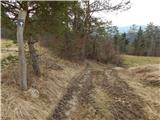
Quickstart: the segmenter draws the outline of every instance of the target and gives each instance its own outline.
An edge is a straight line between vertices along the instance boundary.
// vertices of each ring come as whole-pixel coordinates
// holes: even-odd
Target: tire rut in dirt
[[[109,103],[109,107],[103,107],[107,109],[108,109],[113,116],[113,120],[148,120],[148,118],[144,110],[143,109],[143,105],[144,107],[145,103],[142,98],[135,94],[133,89],[129,87],[127,83],[121,79],[119,77],[116,71],[112,70],[110,70],[111,72],[106,71],[106,72],[88,69],[86,69],[86,70],[73,80],[68,88],[66,93],[60,101],[56,108],[55,109],[50,119],[51,120],[78,120],[76,119],[83,120],[105,120],[109,119],[104,115],[107,113],[103,113],[99,107],[98,107],[96,102],[92,95],[94,95],[93,91],[95,90],[98,85],[104,92],[105,93],[111,98],[111,102]],[[84,110],[86,111],[81,114],[78,113],[84,111]],[[78,118],[74,115],[79,115],[79,118]],[[82,107],[82,111],[78,108]],[[94,79],[93,80],[94,77],[98,77]],[[96,81],[99,80],[98,82]]]
[[[55,109],[52,116],[51,116],[50,120],[67,120],[71,119],[70,117],[73,111],[75,111],[76,107],[77,104],[82,103],[87,100],[87,97],[89,93],[91,86],[92,85],[91,82],[90,70],[87,69],[82,72],[84,73],[81,73],[77,78],[73,78],[76,80],[73,80],[73,81],[68,88],[66,93],[60,101],[56,108]]]
[[[126,82],[119,78],[116,72],[116,71],[113,70],[110,74],[107,75],[103,81],[102,86],[105,91],[111,96],[113,100],[111,105],[110,110],[114,116],[115,120],[148,120],[148,118],[144,110],[143,111],[144,102],[138,95],[134,94],[134,93],[133,89],[130,88]]]

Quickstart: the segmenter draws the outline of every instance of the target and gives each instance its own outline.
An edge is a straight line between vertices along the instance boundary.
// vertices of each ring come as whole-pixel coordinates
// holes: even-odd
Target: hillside
[[[160,70],[160,64],[150,63],[146,63],[140,66],[136,66],[133,63],[131,67],[126,67],[132,63],[127,64],[125,68],[121,67],[117,67],[113,65],[109,64],[103,64],[95,61],[87,60],[83,63],[75,63],[59,58],[55,56],[45,48],[39,47],[40,54],[44,53],[40,58],[41,68],[43,73],[41,77],[35,77],[29,64],[28,68],[29,88],[27,91],[20,91],[18,84],[18,70],[17,72],[18,65],[17,63],[13,63],[6,66],[2,71],[2,83],[1,87],[2,89],[2,120],[60,120],[64,119],[67,120],[73,119],[72,120],[115,120],[159,120],[160,102],[159,103],[160,95],[160,78],[159,74]],[[124,59],[129,60],[125,56]],[[140,63],[139,60],[137,60],[137,63]]]
[[[118,27],[118,29],[120,33],[125,33],[123,32],[127,33],[130,29],[130,27],[133,25],[128,25],[130,26],[122,26]],[[141,29],[145,29],[146,26],[145,25],[136,25],[138,29],[140,26],[143,28]]]
[[[1,40],[0,44],[1,54],[1,93],[1,115],[0,113],[1,120],[160,120],[160,24],[157,24],[156,19],[160,16],[154,16],[159,7],[155,1],[149,0],[145,2],[128,0],[88,0],[66,1],[59,1],[5,0],[1,0]],[[129,12],[135,9],[135,12]]]

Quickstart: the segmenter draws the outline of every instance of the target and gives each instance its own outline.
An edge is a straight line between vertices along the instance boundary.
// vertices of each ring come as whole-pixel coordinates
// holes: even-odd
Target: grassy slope
[[[31,74],[29,76],[32,82],[32,87],[39,91],[39,98],[33,98],[28,92],[24,93],[20,91],[18,85],[16,85],[18,82],[18,70],[17,65],[12,65],[7,69],[2,71],[2,113],[3,119],[22,120],[22,119],[27,120],[29,119],[42,120],[46,119],[53,111],[53,110],[65,92],[66,88],[73,76],[80,72],[84,66],[82,65],[78,66],[78,65],[71,62],[62,60],[58,58],[53,57],[47,52],[42,50],[38,50],[41,52],[46,54],[42,56],[41,60],[45,60],[41,62],[41,69],[43,74],[40,79],[36,77]],[[140,76],[144,73],[147,75],[155,75],[152,73],[147,73],[145,72],[146,68],[143,69],[138,67],[130,71],[133,75],[129,75],[123,74],[130,72],[128,71],[122,71],[122,77],[130,86],[130,87],[134,88],[135,92],[145,100],[150,106],[147,106],[146,110],[151,114],[150,117],[151,120],[159,120],[153,117],[158,116],[158,111],[160,110],[159,99],[159,88],[148,87],[144,87],[142,83],[144,82],[139,79],[146,79],[147,81],[147,76]],[[124,55],[124,63],[129,66],[133,66],[151,64],[155,64],[160,63],[160,57],[152,57],[132,56]],[[101,89],[97,88],[95,92],[96,102],[99,108],[105,113],[109,113],[106,108],[102,108],[107,105],[109,100],[106,94],[101,93]],[[64,70],[61,71],[51,70],[47,70],[47,65],[56,64],[62,65]],[[137,68],[139,72],[140,71],[145,71],[138,74],[138,73],[133,74]],[[31,73],[33,72],[30,69],[27,70]],[[158,68],[155,70],[150,71],[156,72]],[[93,65],[98,68],[97,64]],[[158,73],[154,76],[158,76]],[[135,78],[132,80],[129,78]],[[102,70],[101,66],[99,69]],[[149,66],[148,69],[152,67]],[[107,116],[112,116],[107,114]],[[159,66],[154,65],[157,67]]]
[[[152,57],[138,56],[127,55],[123,55],[124,60],[124,64],[128,65],[129,67],[134,66],[142,65],[151,64],[160,64],[160,57]]]
[[[3,39],[2,38],[0,44],[2,45],[0,46],[1,52],[1,60],[11,55],[13,56],[17,56],[19,54],[16,52],[18,49],[17,43],[16,45],[13,40]]]
[[[7,48],[12,47],[16,47],[16,45],[13,40],[3,39],[1,39],[1,48]]]
[[[160,57],[153,57],[137,56],[127,55],[123,55],[124,60],[124,64],[129,66],[129,67],[141,65],[152,64],[160,64]],[[14,43],[13,40],[1,40],[1,49],[10,49],[17,48],[17,44]],[[13,55],[18,54],[14,52],[9,52],[5,53],[7,52],[2,52],[1,57],[2,58],[4,58],[12,54]]]
[[[147,113],[149,118],[149,120],[160,120],[160,114],[159,116],[160,106],[160,88],[159,84],[160,78],[159,74],[160,72],[160,64],[145,64],[147,65],[142,65],[134,67],[129,67],[128,69],[120,70],[118,72],[119,77],[123,80],[134,90],[135,94],[141,97],[146,105],[145,104],[144,109]]]
[[[75,63],[57,58],[56,57],[52,57],[49,51],[45,50],[43,50],[41,54],[44,53],[43,56],[40,56],[40,62],[42,75],[39,78],[33,75],[33,72],[31,67],[28,63],[28,81],[29,87],[27,91],[22,92],[19,88],[18,64],[16,63],[10,65],[6,68],[2,70],[2,85],[1,83],[2,96],[1,101],[2,99],[2,120],[46,120],[48,116],[52,113],[54,108],[57,104],[65,92],[68,85],[72,79],[72,77],[76,75],[78,73],[83,69],[84,69],[84,65],[79,65]],[[59,65],[64,68],[62,69],[64,70],[55,70],[48,67],[52,65],[54,69],[55,64]],[[33,94],[38,94],[39,97],[33,97]],[[34,92],[35,89],[38,92]]]

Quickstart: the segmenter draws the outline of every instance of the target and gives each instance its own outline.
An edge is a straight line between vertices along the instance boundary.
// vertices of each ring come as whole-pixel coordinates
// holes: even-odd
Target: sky
[[[125,26],[129,26],[134,24],[139,25],[146,25],[151,22],[152,22],[156,25],[160,25],[160,0],[130,0],[131,2],[131,8],[129,10],[121,12],[122,13],[118,13],[112,12],[114,13],[108,13],[102,12],[96,13],[96,17],[97,16],[101,18],[106,21],[107,20],[112,20],[112,24],[120,27]]]

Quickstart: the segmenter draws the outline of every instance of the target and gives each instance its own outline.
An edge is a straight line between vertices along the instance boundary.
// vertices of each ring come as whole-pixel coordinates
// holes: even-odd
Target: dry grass
[[[18,49],[17,44],[14,43],[13,40],[8,40],[2,39],[0,43],[2,45],[0,47],[2,48],[0,48],[2,52],[1,55],[1,60],[5,58],[10,55],[14,55],[16,56],[19,54],[16,52]]]
[[[1,40],[1,48],[6,48],[13,47],[17,47],[17,45],[12,41],[14,40],[2,39]]]
[[[160,118],[160,114],[159,116],[160,110],[160,87],[155,86],[146,84],[147,82],[151,80],[155,80],[160,81],[160,64],[155,64],[157,65],[145,65],[137,67],[132,67],[127,70],[128,71],[124,70],[119,72],[119,76],[124,80],[125,80],[130,87],[134,89],[135,93],[140,96],[144,100],[145,104],[146,104],[144,110],[148,113],[149,117],[150,120],[159,120]],[[124,74],[125,73],[127,74]]]
[[[44,48],[39,47],[38,44],[36,46],[38,49],[40,55],[40,64],[41,68],[42,76],[38,78],[38,77],[34,76],[32,69],[30,65],[28,65],[28,77],[29,91],[22,91],[19,89],[18,72],[18,63],[11,64],[2,70],[2,82],[1,89],[2,111],[1,109],[2,120],[46,120],[52,114],[54,109],[66,91],[66,89],[74,76],[82,70],[84,69],[85,65],[83,64],[79,64],[67,61],[57,57],[52,54],[51,52]],[[92,61],[86,61],[93,66],[91,67],[101,73],[105,70],[109,71],[114,67],[114,70],[118,72],[118,76],[124,80],[129,86],[134,89],[134,93],[142,98],[145,104],[144,109],[148,114],[150,120],[160,120],[160,87],[155,86],[148,84],[144,84],[149,81],[156,80],[160,81],[160,64],[156,64],[155,63],[159,62],[159,58],[151,58],[151,62],[146,62],[146,58],[142,59],[141,57],[128,56],[127,61],[130,61],[129,66],[142,65],[144,66],[132,67],[126,70],[122,68],[113,66],[111,65],[107,65],[99,63]],[[104,76],[100,74],[95,74],[93,77],[93,84],[95,89],[90,93],[92,93],[90,97],[93,101],[92,105],[84,106],[80,105],[77,114],[75,111],[75,118],[83,119],[82,116],[88,115],[85,113],[90,113],[91,117],[87,119],[101,119],[102,117],[107,118],[110,120],[114,119],[114,116],[109,109],[109,105],[113,102],[111,97],[108,92],[105,92],[100,86],[102,82]],[[47,67],[53,64],[61,66],[64,70],[57,70],[50,68]],[[151,64],[155,64],[155,65],[143,65],[148,63]],[[112,92],[118,93],[113,88]],[[99,115],[95,116],[95,115],[95,113],[99,112]],[[112,82],[114,78],[109,78]],[[123,85],[122,88],[126,88]],[[37,93],[33,92],[37,90]]]
[[[138,56],[127,55],[123,55],[124,60],[124,64],[125,64],[131,67],[134,66],[144,65],[151,64],[160,64],[160,57],[152,57]]]
[[[95,104],[95,105],[100,111],[98,112],[101,112],[106,119],[110,120],[114,120],[114,119],[113,115],[109,109],[112,99],[108,96],[110,95],[107,95],[103,89],[99,87],[96,87],[96,88],[92,97],[93,97]]]
[[[62,60],[59,58],[54,57],[54,58],[47,52],[44,51],[46,50],[41,50],[41,52],[46,52],[40,57],[41,63],[41,69],[43,74],[39,78],[33,75],[33,72],[30,65],[28,67],[28,81],[29,87],[28,91],[22,91],[19,89],[18,74],[18,64],[13,64],[2,70],[2,84],[1,88],[2,92],[2,120],[43,120],[47,119],[49,115],[53,112],[53,110],[61,97],[62,97],[64,92],[73,76],[80,72],[83,69],[84,65],[79,65],[75,63],[72,63],[68,61]],[[47,66],[48,64],[56,64],[61,65],[62,69],[64,70],[60,70],[48,69]],[[38,92],[38,97],[33,97],[35,96],[31,93],[35,94],[33,90],[39,91]]]

